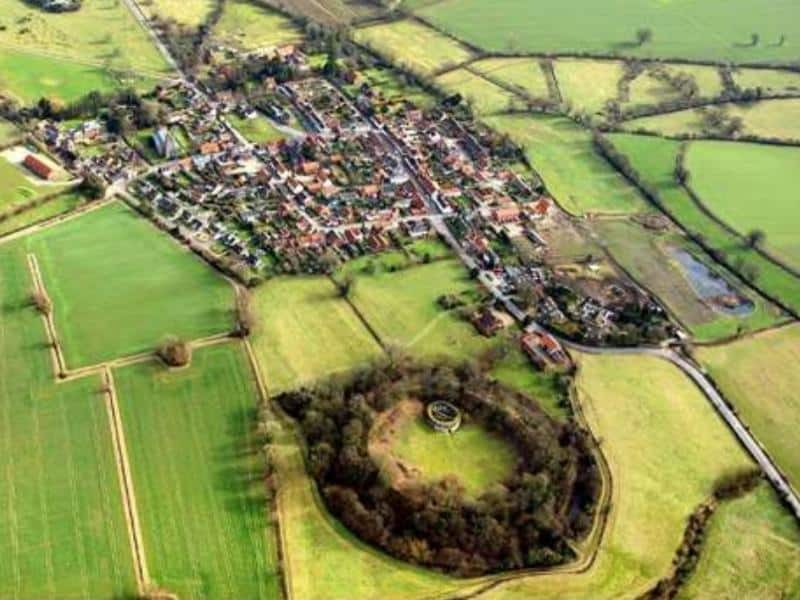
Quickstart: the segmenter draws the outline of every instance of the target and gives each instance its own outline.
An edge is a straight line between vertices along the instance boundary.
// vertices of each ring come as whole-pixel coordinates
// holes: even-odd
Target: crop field
[[[456,69],[436,78],[435,83],[451,94],[460,93],[477,115],[486,115],[496,113],[519,105],[516,95],[494,84],[485,78],[466,69]]]
[[[623,597],[637,597],[667,573],[683,535],[686,519],[695,506],[709,497],[714,483],[720,475],[749,464],[748,459],[703,396],[681,372],[667,362],[652,357],[636,357],[581,355],[577,382],[579,398],[594,433],[603,440],[602,448],[611,470],[613,481],[612,512],[596,560],[588,570],[579,574],[554,574],[518,579],[488,591],[484,597],[496,600],[538,599],[607,600]]]
[[[3,507],[0,517],[0,597],[26,600],[124,597],[137,591],[107,416],[98,378],[92,377],[56,385],[41,318],[29,304],[31,282],[23,242],[0,246],[0,450],[4,459],[0,486]]]
[[[276,541],[265,515],[266,501],[263,482],[264,462],[255,433],[254,415],[257,393],[242,346],[231,343],[195,350],[190,368],[169,372],[160,362],[153,361],[117,369],[114,374],[150,574],[154,581],[182,598],[240,598],[274,600],[280,599]]]
[[[80,192],[74,191],[66,191],[40,205],[16,214],[0,219],[0,236],[70,211],[81,205],[86,199]]]
[[[167,20],[173,20],[177,23],[193,27],[197,27],[204,23],[213,9],[215,4],[214,0],[146,0],[139,3],[143,10],[150,16],[155,16]]]
[[[64,183],[47,182],[40,180],[21,165],[15,163],[0,155],[0,213],[11,209],[15,206],[49,194],[54,194],[64,189]]]
[[[796,148],[750,144],[707,141],[692,143],[689,147],[686,165],[691,174],[690,184],[706,206],[719,218],[743,235],[753,230],[762,230],[766,236],[765,247],[800,271],[800,207],[796,201],[800,192],[800,151]]]
[[[221,18],[214,28],[214,36],[221,42],[227,45],[247,51],[276,47],[284,44],[298,41],[302,33],[284,16],[247,0],[236,0],[231,2],[226,2]]]
[[[800,438],[796,435],[800,422],[800,397],[797,393],[800,383],[800,371],[792,367],[800,357],[800,326],[789,326],[761,334],[723,346],[699,348],[697,354],[727,398],[784,470],[795,487],[800,487]]]
[[[480,296],[480,292],[460,262],[454,259],[437,261],[431,264],[411,267],[397,272],[377,272],[372,275],[358,275],[351,300],[386,345],[399,347],[418,357],[431,358],[443,356],[458,358],[474,356],[490,346],[490,342],[478,334],[470,323],[458,316],[454,310],[445,310],[439,306],[436,299],[445,294],[459,295],[468,304],[474,303]]]
[[[549,91],[546,78],[541,68],[538,60],[526,58],[488,58],[471,64],[469,68],[491,79],[500,81],[515,86],[529,96],[536,98],[549,98]]]
[[[675,183],[673,170],[679,143],[671,140],[625,134],[615,134],[610,136],[617,149],[627,155],[633,166],[647,182],[659,191],[661,201],[668,211],[687,229],[701,234],[709,246],[724,251],[728,264],[745,266],[754,270],[757,285],[796,310],[800,308],[800,280],[765,258],[755,250],[747,247],[739,237],[729,232],[702,211],[684,189]]]
[[[683,600],[754,598],[778,600],[800,596],[800,531],[794,518],[782,507],[771,488],[764,484],[744,497],[723,504],[712,518],[697,569],[677,598]]]
[[[643,227],[631,221],[598,221],[593,227],[602,237],[612,255],[637,281],[655,293],[700,342],[728,337],[740,330],[744,331],[766,327],[775,323],[781,319],[779,311],[753,294],[747,295],[755,305],[754,312],[745,317],[729,316],[715,310],[700,300],[674,258],[669,253],[669,247],[685,248],[697,256],[702,256],[702,250],[694,249],[678,236],[668,234],[660,235],[649,232]],[[729,283],[736,284],[736,280],[729,276]]]
[[[792,98],[760,101],[745,105],[741,104],[720,104],[729,116],[742,118],[744,126],[743,134],[767,138],[794,140],[800,139],[800,100]],[[702,114],[701,109],[691,109],[678,112],[630,120],[624,123],[624,128],[628,131],[642,131],[651,132],[666,136],[704,135]]]
[[[487,123],[498,130],[507,133],[523,147],[533,167],[542,177],[550,193],[564,209],[574,214],[582,215],[588,213],[612,213],[619,214],[643,212],[649,210],[646,200],[594,151],[590,134],[564,117],[522,116],[499,116],[486,119]]]
[[[254,291],[253,305],[259,321],[253,344],[260,366],[266,377],[270,392],[275,393],[310,383],[334,373],[346,371],[363,364],[380,355],[381,349],[344,299],[340,298],[333,284],[324,277],[276,278]]]
[[[485,50],[523,52],[569,53],[582,52],[598,55],[616,53],[629,56],[716,60],[746,63],[766,61],[788,64],[797,56],[793,41],[800,37],[800,7],[792,0],[779,0],[771,3],[767,11],[759,0],[716,0],[666,3],[658,0],[611,0],[601,3],[590,0],[545,0],[533,3],[528,0],[501,0],[489,3],[482,0],[444,0],[414,11],[441,29]],[[652,31],[652,40],[642,44],[637,42],[636,31],[646,26]],[[756,45],[751,44],[751,35],[754,31],[761,35]],[[786,36],[785,43],[780,43],[781,34]]]
[[[353,34],[356,41],[373,49],[393,61],[421,74],[428,75],[444,67],[456,65],[468,60],[472,55],[469,49],[429,28],[414,21],[407,20],[371,26],[355,30]]]
[[[286,136],[273,125],[267,118],[260,115],[254,118],[248,119],[242,118],[235,115],[230,115],[226,117],[230,124],[234,127],[249,141],[253,143],[259,144],[268,143],[282,139]]]
[[[53,301],[55,321],[68,365],[73,368],[135,353],[153,350],[166,335],[177,335],[190,340],[228,331],[232,328],[233,289],[225,280],[187,251],[182,249],[121,203],[114,203],[59,226],[48,229],[29,238],[27,247],[37,258],[47,290]]]

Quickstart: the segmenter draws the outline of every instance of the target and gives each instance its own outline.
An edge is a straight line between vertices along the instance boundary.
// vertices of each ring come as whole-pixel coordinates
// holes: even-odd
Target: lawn
[[[800,489],[800,438],[797,434],[800,423],[800,371],[795,367],[800,359],[800,327],[793,325],[725,345],[698,349],[697,356],[707,368],[727,399],[732,402],[743,419],[784,470],[794,486]]]
[[[170,372],[160,363],[152,361],[118,369],[114,373],[148,565],[152,579],[183,599],[239,598],[279,600],[280,592],[275,533],[267,521],[263,479],[265,465],[255,433],[256,388],[242,346],[232,343],[195,350],[190,368]]]
[[[31,281],[22,241],[0,246],[0,451],[3,457],[3,473],[0,479],[0,557],[0,597],[22,600],[106,598],[131,596],[137,591],[108,419],[99,379],[94,377],[56,385],[42,320],[28,302]]]
[[[800,206],[796,203],[800,191],[800,152],[797,148],[709,141],[692,143],[689,148],[686,165],[692,175],[690,184],[706,206],[718,217],[743,235],[753,230],[761,230],[766,234],[765,247],[800,272]]]
[[[691,245],[677,235],[654,233],[631,221],[606,220],[596,222],[593,227],[605,244],[607,249],[629,274],[658,297],[680,322],[685,325],[698,341],[708,341],[727,337],[741,330],[746,331],[765,327],[775,323],[781,319],[777,309],[768,305],[757,296],[744,290],[746,294],[755,304],[754,312],[743,318],[718,312],[700,300],[676,260],[670,252],[670,248],[683,248],[697,256],[703,257],[702,250]],[[735,278],[723,271],[729,283],[742,291]]]
[[[736,600],[742,598],[752,598],[777,600],[800,597],[800,530],[795,520],[780,504],[773,490],[764,483],[755,491],[744,497],[723,504],[714,515],[707,532],[702,554],[695,572],[677,597],[680,600],[703,600],[709,598],[720,600]]]
[[[28,250],[37,257],[46,288],[53,301],[55,322],[68,365],[74,368],[153,349],[166,335],[177,335],[190,340],[228,331],[232,328],[233,289],[210,268],[121,203],[115,203],[28,238]]]
[[[287,18],[269,9],[247,0],[234,0],[225,3],[222,15],[214,30],[214,37],[221,43],[246,51],[251,51],[279,46],[285,44],[299,41],[303,33]]]
[[[410,467],[419,469],[421,481],[432,483],[449,476],[457,477],[468,496],[477,497],[495,483],[502,481],[512,472],[515,460],[515,450],[499,437],[493,435],[477,424],[466,424],[453,434],[444,434],[433,429],[424,418],[420,417],[405,423],[392,445],[391,453]]]
[[[487,118],[487,123],[502,132],[508,133],[525,151],[534,168],[542,177],[549,191],[562,207],[573,214],[602,213],[624,214],[641,212],[649,210],[646,200],[632,186],[595,152],[590,134],[566,118],[518,115]]]
[[[0,221],[0,236],[70,211],[81,205],[86,199],[81,193],[72,191],[67,191],[40,205],[20,213],[1,220]]]
[[[430,28],[409,19],[390,23],[370,26],[355,30],[353,34],[356,41],[373,49],[392,61],[421,74],[428,75],[444,67],[458,64],[470,59],[471,53],[467,48]]]
[[[379,271],[372,275],[358,274],[352,298],[353,303],[385,344],[398,347],[420,358],[449,357],[459,359],[467,359],[490,347],[491,343],[479,335],[471,324],[458,315],[456,310],[445,310],[439,306],[436,299],[445,294],[459,295],[468,305],[480,299],[481,292],[474,281],[469,279],[467,271],[457,259],[447,259],[394,272]]]
[[[727,265],[745,265],[755,270],[757,285],[795,310],[800,310],[800,280],[766,259],[756,251],[746,246],[741,238],[728,231],[703,212],[683,188],[675,183],[673,171],[679,143],[671,140],[626,134],[612,134],[610,138],[618,150],[626,154],[643,179],[658,190],[662,204],[669,213],[686,228],[703,236],[707,245],[723,251]]]
[[[345,300],[339,297],[333,283],[323,277],[286,277],[271,280],[254,291],[253,303],[259,322],[253,342],[255,352],[271,393],[276,393],[318,380],[334,373],[346,371],[366,363],[380,355],[380,348]]]
[[[285,138],[285,134],[276,128],[266,117],[259,115],[254,118],[247,119],[239,117],[235,115],[228,115],[226,118],[234,128],[238,130],[248,141],[258,144],[268,143]]]
[[[525,94],[535,98],[549,98],[549,91],[546,78],[538,60],[526,58],[488,58],[469,65],[471,69],[493,80],[497,80],[516,87]]]
[[[461,68],[447,73],[436,78],[434,82],[449,94],[461,94],[465,102],[469,104],[477,115],[485,115],[499,112],[520,104],[519,97],[467,69]]]
[[[484,597],[499,600],[535,599],[606,600],[637,597],[668,572],[675,552],[682,538],[687,517],[698,504],[708,498],[718,477],[726,472],[751,464],[734,438],[693,383],[669,363],[653,357],[580,355],[577,385],[579,398],[592,431],[602,440],[602,449],[611,469],[613,481],[612,510],[597,557],[588,570],[579,574],[556,574],[517,579],[488,591]]]
[[[776,99],[744,104],[725,104],[721,105],[731,117],[740,117],[744,124],[744,134],[766,138],[794,140],[800,139],[800,99]],[[703,135],[702,112],[698,109],[692,109],[667,114],[630,120],[624,123],[624,128],[628,131],[645,131],[667,136]]]
[[[519,52],[617,54],[630,56],[714,60],[722,61],[791,63],[797,55],[797,40],[800,35],[800,6],[793,0],[776,0],[767,4],[762,0],[694,0],[686,2],[665,2],[661,0],[542,0],[535,2],[528,0],[444,0],[416,10],[418,14],[443,30],[486,50]],[[636,41],[637,30],[648,27],[653,38],[640,46]],[[750,46],[752,32],[760,34],[759,44]],[[788,37],[785,43],[778,44],[781,35]]]

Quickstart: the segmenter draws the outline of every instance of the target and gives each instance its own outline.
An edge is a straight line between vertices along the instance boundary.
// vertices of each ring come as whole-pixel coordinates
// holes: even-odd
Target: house
[[[472,321],[478,331],[483,335],[487,337],[492,337],[498,332],[511,324],[514,320],[508,314],[489,308],[483,308],[473,315]]]
[[[29,170],[41,178],[47,180],[51,179],[53,175],[53,169],[47,164],[32,154],[28,154],[23,161],[23,165]]]
[[[510,205],[498,208],[497,208],[492,211],[492,217],[495,222],[503,224],[516,222],[520,219],[521,211],[518,206]]]
[[[524,334],[520,341],[522,350],[529,358],[534,365],[540,368],[545,368],[551,364],[561,367],[568,366],[569,359],[560,344],[554,337],[547,333],[535,331],[529,331]]]
[[[173,138],[166,127],[159,127],[152,136],[152,141],[157,153],[160,157],[169,159],[177,157],[177,146]]]

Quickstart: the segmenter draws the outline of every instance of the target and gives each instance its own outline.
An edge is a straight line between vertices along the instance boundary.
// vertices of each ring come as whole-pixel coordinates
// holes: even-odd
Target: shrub
[[[187,342],[175,337],[169,337],[159,347],[157,351],[158,356],[169,366],[174,367],[186,366],[190,363],[192,354],[191,346]]]

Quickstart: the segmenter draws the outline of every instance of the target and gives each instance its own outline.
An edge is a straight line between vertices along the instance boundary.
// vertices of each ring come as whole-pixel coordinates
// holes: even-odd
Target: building
[[[53,175],[53,169],[43,161],[32,154],[28,154],[23,161],[24,166],[39,177],[46,180],[50,180]]]
[[[523,335],[520,341],[522,349],[536,367],[545,368],[551,364],[560,367],[565,367],[569,365],[569,358],[558,341],[554,337],[549,334],[535,331],[529,331]]]
[[[510,316],[505,313],[489,308],[484,308],[473,315],[472,321],[478,331],[483,335],[487,337],[492,337],[498,332],[511,324],[513,320]]]
[[[172,136],[165,127],[159,127],[152,137],[153,144],[159,156],[169,159],[177,157],[177,146]]]

